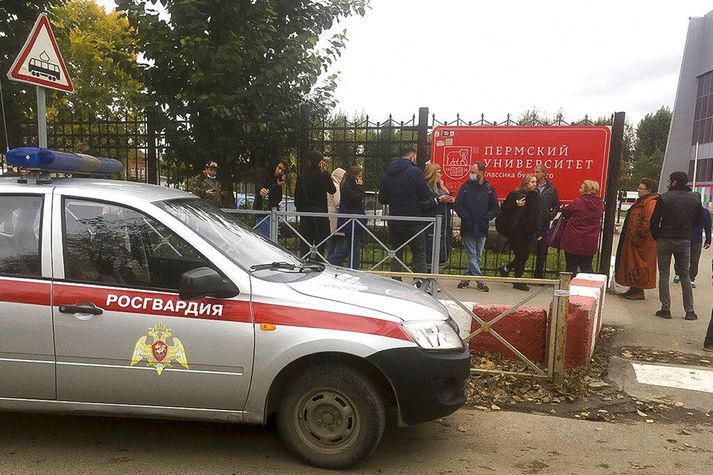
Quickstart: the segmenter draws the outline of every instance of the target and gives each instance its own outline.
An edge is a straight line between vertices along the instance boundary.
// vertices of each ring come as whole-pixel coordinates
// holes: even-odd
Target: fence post
[[[275,243],[278,243],[278,237],[279,223],[278,219],[277,208],[271,208],[270,213],[269,239]]]
[[[609,157],[607,177],[607,184],[605,194],[605,209],[603,235],[599,266],[599,272],[609,276],[613,246],[613,237],[615,225],[615,220],[617,200],[620,166],[622,152],[625,121],[625,112],[615,112],[612,130],[612,136]]]
[[[569,303],[569,292],[572,273],[562,272],[559,275],[559,283],[555,290],[555,296],[553,304],[553,310],[555,314],[554,324],[555,338],[554,359],[552,367],[554,382],[559,385],[563,383],[566,372],[565,366],[567,327]]]
[[[147,119],[146,123],[147,131],[147,152],[146,163],[147,181],[151,184],[159,184],[159,179],[158,160],[156,146],[156,112],[154,109],[150,109],[147,113]]]
[[[306,157],[309,151],[311,110],[311,105],[303,103],[299,107],[298,130],[299,135],[298,140],[298,173],[303,173],[302,164],[305,163]]]
[[[441,242],[443,223],[443,217],[440,215],[436,215],[436,220],[433,224],[434,228],[433,231],[434,235],[433,239],[432,260],[432,266],[431,273],[437,274],[439,273],[440,259],[440,252]]]
[[[419,168],[423,169],[428,161],[430,153],[429,154],[427,139],[428,141],[428,131],[429,107],[419,107],[419,119],[417,129],[417,164]]]

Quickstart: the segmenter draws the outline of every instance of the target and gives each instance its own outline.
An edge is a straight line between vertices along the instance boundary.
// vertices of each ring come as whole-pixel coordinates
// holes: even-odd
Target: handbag
[[[558,249],[560,248],[560,242],[567,224],[567,220],[564,216],[560,216],[557,220],[556,218],[554,225],[547,231],[545,235],[544,240],[547,246],[552,247]]]

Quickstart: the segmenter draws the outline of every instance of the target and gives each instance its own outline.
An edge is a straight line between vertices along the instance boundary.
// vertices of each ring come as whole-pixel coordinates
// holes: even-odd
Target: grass
[[[382,261],[387,255],[387,251],[371,239],[364,237],[362,242],[361,265],[361,270],[369,270],[378,262]],[[510,262],[514,256],[511,252],[500,252],[494,249],[486,249],[480,264],[484,275],[497,275],[497,268]],[[462,274],[466,269],[467,258],[465,250],[460,248],[453,248],[447,264],[441,266],[441,273],[450,274]],[[545,270],[545,277],[554,278],[558,273],[565,270],[565,262],[564,253],[554,248],[549,248]],[[280,237],[280,244],[297,255],[299,249],[298,238],[294,236]],[[526,264],[526,276],[531,276],[535,263],[535,256],[532,252]],[[387,259],[378,266],[376,270],[390,270],[390,260]],[[405,261],[408,265],[411,261],[410,249],[405,250]],[[598,255],[595,255],[594,262],[598,262]]]

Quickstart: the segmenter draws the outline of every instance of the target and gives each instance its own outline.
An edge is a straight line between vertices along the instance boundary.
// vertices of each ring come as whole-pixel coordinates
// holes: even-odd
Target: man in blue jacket
[[[428,187],[422,172],[416,165],[416,149],[411,146],[403,146],[400,150],[400,157],[389,164],[383,176],[379,193],[379,203],[389,205],[389,214],[393,216],[403,216],[420,217],[424,215],[424,209],[434,201],[442,203],[449,199],[448,194],[435,199]],[[405,245],[409,245],[412,255],[412,271],[418,273],[426,273],[425,244],[425,224],[414,221],[400,221],[390,220],[388,224],[392,248],[396,250],[396,258],[392,260],[390,269],[394,272],[405,271],[402,264]]]
[[[468,261],[467,269],[464,274],[478,276],[482,275],[480,263],[488,233],[490,221],[498,215],[500,210],[495,189],[484,177],[486,167],[484,163],[479,161],[471,166],[469,178],[460,188],[454,206],[456,212],[461,219],[461,234]],[[483,281],[477,281],[477,289],[488,293],[489,288]],[[458,284],[458,288],[464,288],[469,286],[469,281],[463,280]]]

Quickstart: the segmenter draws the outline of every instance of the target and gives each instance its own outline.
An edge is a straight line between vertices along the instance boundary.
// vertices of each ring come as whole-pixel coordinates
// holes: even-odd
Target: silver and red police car
[[[245,227],[230,215],[188,193],[154,185],[90,178],[49,178],[47,172],[113,172],[113,160],[22,147],[7,153],[9,163],[36,171],[27,176],[0,178],[0,410],[178,418],[264,424],[274,417],[283,440],[303,460],[319,467],[342,468],[356,464],[376,448],[387,424],[415,424],[452,413],[464,404],[470,356],[443,304],[407,284],[347,269],[305,262]]]

